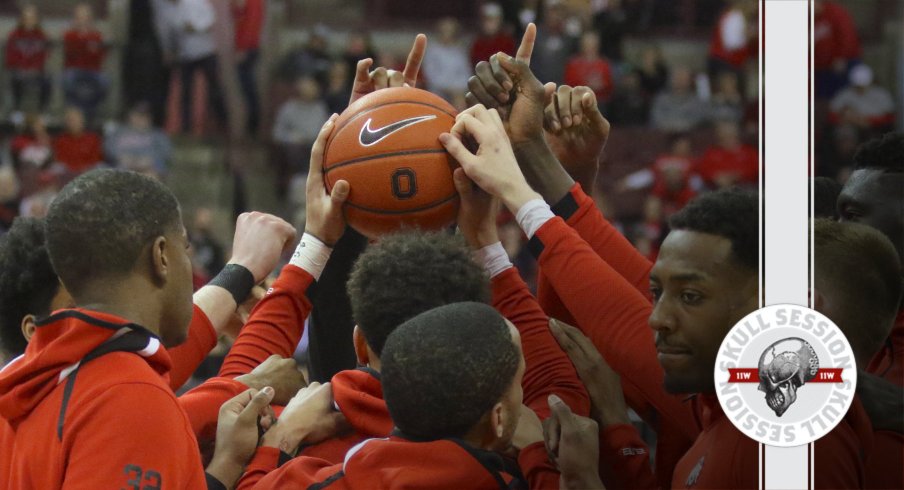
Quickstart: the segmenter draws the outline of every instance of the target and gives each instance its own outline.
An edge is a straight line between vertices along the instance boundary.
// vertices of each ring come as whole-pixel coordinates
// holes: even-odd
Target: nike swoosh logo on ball
[[[370,126],[372,122],[370,118],[366,121],[361,130],[359,136],[359,141],[362,146],[371,146],[379,142],[394,133],[406,127],[425,121],[435,119],[437,115],[426,115],[402,120],[377,129],[372,129]]]

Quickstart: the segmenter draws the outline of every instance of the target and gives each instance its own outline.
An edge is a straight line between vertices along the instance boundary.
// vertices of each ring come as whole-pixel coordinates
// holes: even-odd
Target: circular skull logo
[[[834,428],[843,418],[853,400],[856,383],[856,367],[852,349],[840,329],[823,315],[813,310],[795,305],[773,305],[753,312],[733,327],[723,341],[717,356],[714,377],[717,394],[726,416],[736,427],[754,440],[773,446],[796,446],[815,441]]]
[[[819,368],[818,356],[812,346],[804,340],[799,338],[789,338],[775,342],[766,349],[760,357],[758,371],[760,383],[758,388],[766,394],[766,403],[780,418],[785,412],[797,399],[797,390],[807,382],[814,378]]]

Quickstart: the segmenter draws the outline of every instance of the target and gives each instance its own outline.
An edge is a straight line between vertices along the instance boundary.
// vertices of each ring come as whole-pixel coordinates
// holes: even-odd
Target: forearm
[[[227,401],[248,388],[244,383],[231,379],[215,377],[207,380],[202,384],[179,397],[179,404],[188,416],[193,432],[200,443],[214,439],[220,407]]]
[[[540,139],[518,144],[513,147],[514,152],[520,168],[530,186],[540,194],[547,203],[555,203],[562,199],[573,185],[574,181],[556,158],[552,151],[544,140]]]
[[[223,328],[228,324],[231,317],[236,310],[237,306],[236,302],[230,292],[221,287],[208,284],[196,291],[193,296],[193,303],[204,312],[213,328],[218,334],[222,334]]]

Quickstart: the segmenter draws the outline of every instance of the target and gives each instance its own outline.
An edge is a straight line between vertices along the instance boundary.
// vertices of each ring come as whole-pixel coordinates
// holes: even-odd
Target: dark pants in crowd
[[[198,59],[180,63],[181,83],[182,130],[189,133],[191,125],[191,114],[195,72],[200,71],[207,81],[209,106],[219,121],[222,127],[226,127],[228,123],[222,92],[220,88],[217,60],[216,54]]]
[[[49,76],[41,72],[11,70],[9,71],[13,100],[14,110],[22,110],[22,106],[27,89],[37,88],[39,99],[39,111],[45,111],[49,102],[51,90],[51,81]]]
[[[245,53],[245,57],[237,66],[238,76],[247,111],[247,128],[249,133],[253,135],[257,133],[259,127],[260,109],[258,98],[258,93],[256,75],[256,69],[259,56],[259,51],[255,49]]]
[[[68,69],[64,71],[62,82],[67,105],[72,105],[81,109],[89,121],[93,119],[97,108],[107,95],[110,83],[108,76],[101,72],[78,69]]]

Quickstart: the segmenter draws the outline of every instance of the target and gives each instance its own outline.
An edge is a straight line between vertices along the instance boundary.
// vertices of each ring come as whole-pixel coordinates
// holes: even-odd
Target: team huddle
[[[0,370],[0,487],[14,489],[93,488],[155,489],[380,488],[458,489],[758,488],[759,446],[733,426],[718,403],[712,369],[722,340],[734,323],[759,308],[759,195],[735,188],[700,195],[673,216],[655,264],[635,249],[601,213],[590,196],[610,128],[590,88],[541,84],[529,66],[536,29],[531,23],[515,57],[500,53],[476,65],[466,98],[470,106],[438,140],[459,166],[451,174],[460,200],[456,233],[408,230],[379,237],[355,261],[346,288],[355,324],[352,346],[359,368],[338,372],[328,383],[306,383],[292,358],[313,307],[310,297],[347,225],[343,207],[354,187],[341,180],[324,185],[324,152],[338,116],[324,123],[311,152],[303,235],[277,216],[254,212],[238,217],[230,262],[212,281],[192,294],[191,265],[179,202],[161,182],[126,170],[94,170],[75,179],[62,190],[43,219],[18,219],[0,245],[0,317],[3,348],[16,357]],[[901,256],[904,239],[904,134],[890,134],[863,147],[855,159],[855,171],[837,199],[841,220],[819,219],[813,224],[814,306],[839,325],[852,344],[860,372],[857,398],[842,422],[815,444],[816,488],[899,488],[904,487],[902,417],[904,371]],[[503,206],[515,217],[539,266],[537,296],[532,294],[500,242],[496,216]],[[427,40],[418,35],[404,72],[370,68],[370,59],[360,63],[351,100],[388,87],[414,85]],[[175,394],[222,336],[236,337],[217,376],[179,397]],[[296,251],[250,314],[241,314],[258,285],[274,270],[285,248]],[[629,417],[629,408],[656,432],[656,448],[649,448]]]

